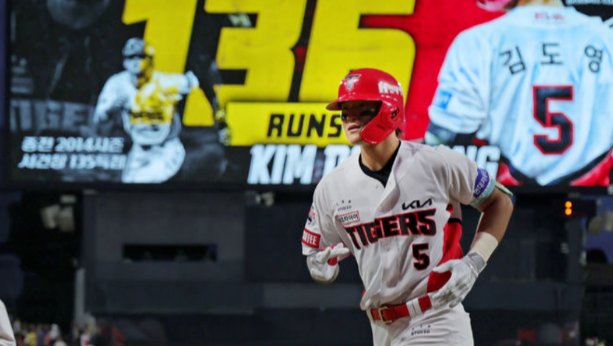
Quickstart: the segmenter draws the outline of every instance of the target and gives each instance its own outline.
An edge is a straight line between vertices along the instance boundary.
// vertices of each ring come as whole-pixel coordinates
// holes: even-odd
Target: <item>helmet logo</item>
[[[353,75],[349,75],[344,78],[343,81],[345,83],[346,87],[347,90],[351,90],[354,86],[355,83],[361,75],[360,74],[357,74]]]

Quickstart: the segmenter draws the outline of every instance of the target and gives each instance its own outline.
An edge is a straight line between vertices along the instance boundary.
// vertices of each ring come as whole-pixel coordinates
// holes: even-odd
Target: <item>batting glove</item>
[[[451,271],[451,276],[447,283],[437,292],[432,295],[432,304],[436,307],[442,306],[448,304],[451,309],[463,301],[472,288],[479,274],[485,268],[486,263],[482,256],[475,252],[471,252],[459,260],[451,260],[438,266],[433,269],[434,272],[441,273]]]
[[[350,253],[349,249],[345,248],[343,243],[338,243],[338,244],[325,248],[318,252],[307,256],[307,265],[312,278],[318,283],[327,284],[332,283],[337,277],[339,272],[338,257],[344,258]]]

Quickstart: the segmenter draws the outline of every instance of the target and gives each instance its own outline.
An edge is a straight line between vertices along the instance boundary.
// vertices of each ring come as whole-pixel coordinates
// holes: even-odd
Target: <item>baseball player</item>
[[[130,38],[122,49],[125,70],[110,77],[105,84],[100,94],[93,118],[96,123],[106,121],[112,117],[120,118],[124,128],[133,140],[133,146],[128,156],[122,178],[123,183],[158,183],[163,182],[174,176],[180,169],[185,157],[185,150],[178,136],[181,129],[181,122],[176,111],[176,104],[186,94],[199,85],[198,79],[191,71],[183,74],[157,72],[153,70],[154,48],[139,38]]]
[[[613,33],[597,18],[581,14],[571,7],[564,7],[560,0],[478,0],[479,4],[489,10],[509,10],[504,16],[460,33],[449,49],[439,76],[439,84],[429,111],[431,123],[426,134],[426,143],[465,144],[476,138],[499,147],[509,169],[499,171],[499,180],[505,184],[568,185],[578,186],[609,185],[609,172],[612,165],[613,127],[609,125],[613,118],[613,57]],[[500,173],[506,173],[505,179],[501,178]]]
[[[5,306],[1,300],[0,303],[0,346],[15,346],[16,343],[10,320]]]
[[[390,75],[377,69],[358,69],[348,74],[340,83],[338,99],[328,105],[327,109],[340,111],[344,131],[351,145],[360,145],[361,151],[351,156],[323,178],[315,189],[312,206],[303,232],[302,247],[311,276],[315,281],[326,284],[334,281],[339,272],[338,260],[352,254],[356,259],[365,289],[360,306],[367,314],[371,322],[374,345],[473,345],[470,321],[461,304],[504,234],[512,212],[512,203],[505,188],[499,185],[465,156],[442,146],[435,149],[427,145],[399,140],[395,132],[404,119],[404,103],[401,85]],[[460,203],[471,205],[484,212],[470,251],[465,257],[460,246],[461,228]]]

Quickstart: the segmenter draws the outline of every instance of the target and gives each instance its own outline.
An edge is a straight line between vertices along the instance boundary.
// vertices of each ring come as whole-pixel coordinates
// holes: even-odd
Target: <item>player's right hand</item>
[[[349,249],[345,248],[343,243],[338,243],[338,244],[325,248],[318,252],[312,254],[307,257],[307,265],[312,278],[317,282],[324,284],[328,284],[334,281],[338,275],[339,271],[338,260],[339,257],[344,258],[350,253]]]
[[[445,285],[431,296],[433,306],[437,307],[446,305],[452,308],[461,303],[471,290],[479,274],[485,268],[486,263],[482,256],[475,252],[471,252],[461,259],[448,261],[434,268],[433,271],[437,273],[451,272],[451,276]]]

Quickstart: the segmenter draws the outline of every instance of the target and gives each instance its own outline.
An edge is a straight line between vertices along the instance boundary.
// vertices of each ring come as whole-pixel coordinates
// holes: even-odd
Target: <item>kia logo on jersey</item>
[[[432,198],[430,198],[423,202],[423,203],[418,200],[414,200],[407,204],[408,203],[403,203],[402,205],[402,209],[404,210],[413,209],[417,209],[422,208],[426,206],[431,206],[433,202],[432,203]]]

